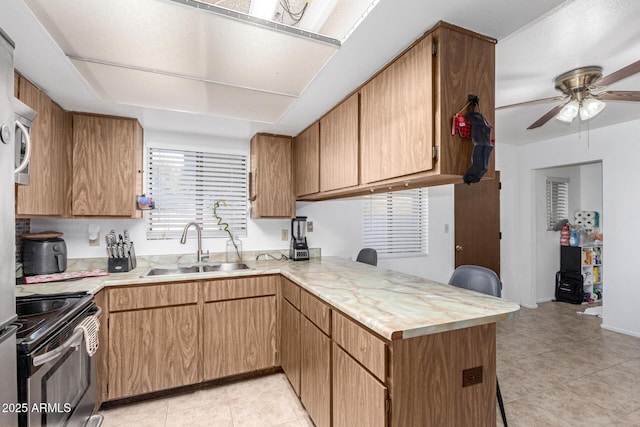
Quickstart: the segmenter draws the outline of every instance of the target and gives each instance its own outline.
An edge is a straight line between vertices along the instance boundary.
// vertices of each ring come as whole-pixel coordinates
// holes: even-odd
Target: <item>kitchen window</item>
[[[247,155],[202,152],[150,147],[147,151],[146,181],[148,189],[147,196],[153,198],[156,208],[148,212],[147,239],[179,239],[185,225],[189,222],[194,221],[201,225],[203,237],[228,237],[222,226],[218,225],[213,215],[213,205],[215,201],[225,200],[226,206],[222,203],[217,210],[218,215],[229,225],[229,229],[236,237],[247,237]]]
[[[551,231],[559,221],[569,218],[568,200],[569,182],[569,178],[562,178],[546,177],[546,210],[547,230]]]
[[[363,212],[363,247],[375,248],[381,258],[396,258],[428,254],[428,188],[421,188],[394,192],[377,194],[364,197]]]

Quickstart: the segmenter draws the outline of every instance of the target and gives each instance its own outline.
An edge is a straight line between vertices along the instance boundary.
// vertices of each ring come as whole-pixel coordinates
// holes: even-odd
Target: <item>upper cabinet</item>
[[[451,134],[451,123],[454,115],[467,104],[468,95],[478,95],[480,102],[480,109],[489,123],[495,123],[495,40],[446,23],[441,22],[393,60],[320,120],[320,191],[316,193],[296,194],[299,200],[320,200],[460,182],[465,172],[471,165],[472,141]],[[493,178],[495,170],[495,153],[490,159],[488,170],[484,177]]]
[[[313,124],[294,139],[293,146],[293,162],[295,193],[296,197],[317,193],[320,189],[319,181],[320,177],[319,167],[320,161],[320,142],[319,121]]]
[[[31,152],[29,168],[30,178],[30,185],[16,185],[16,216],[56,216],[61,217],[67,215],[66,202],[69,169],[67,161],[69,148],[71,143],[71,124],[67,113],[57,105],[45,94],[24,77],[16,74],[16,80],[18,84],[17,97],[37,113],[31,128]]]
[[[361,89],[362,108],[361,125],[361,151],[362,179],[365,184],[424,171],[432,170],[433,126],[433,91],[432,38],[430,34],[394,62]]]
[[[292,138],[287,136],[258,134],[252,138],[250,147],[251,169],[249,198],[251,202],[251,218],[290,218],[295,216],[295,199],[293,187],[292,152]]]
[[[142,193],[143,131],[137,120],[125,118],[73,113],[73,173],[72,212],[74,216],[130,217],[141,218],[141,211],[136,210],[135,196]]]
[[[323,117],[320,121],[320,189],[322,192],[359,185],[358,153],[359,135],[359,98],[357,93],[351,96]]]

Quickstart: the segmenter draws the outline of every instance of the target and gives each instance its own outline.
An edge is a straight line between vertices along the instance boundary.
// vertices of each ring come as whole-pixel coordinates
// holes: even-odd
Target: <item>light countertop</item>
[[[517,316],[519,305],[505,300],[454,287],[429,280],[336,257],[324,257],[307,261],[243,261],[252,269],[227,272],[198,273],[167,276],[138,277],[150,266],[167,265],[169,258],[141,261],[137,268],[129,272],[72,281],[16,286],[17,296],[39,293],[46,294],[64,292],[87,291],[94,294],[105,287],[187,281],[269,274],[281,274],[342,312],[388,340],[403,339],[495,322]],[[104,259],[99,266],[86,261],[70,263],[69,271],[99,268],[104,268]]]

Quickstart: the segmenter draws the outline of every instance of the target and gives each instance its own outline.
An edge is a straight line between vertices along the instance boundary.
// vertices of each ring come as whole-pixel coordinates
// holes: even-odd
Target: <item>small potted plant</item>
[[[218,225],[228,234],[229,238],[226,243],[226,262],[235,263],[242,262],[242,243],[239,239],[235,238],[229,228],[229,224],[223,221],[221,217],[218,215],[217,210],[221,205],[226,206],[226,200],[219,200],[214,202],[213,207],[213,215],[216,220]]]

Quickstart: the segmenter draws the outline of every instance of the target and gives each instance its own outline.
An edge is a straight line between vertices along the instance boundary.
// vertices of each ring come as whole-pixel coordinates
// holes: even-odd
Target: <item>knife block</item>
[[[126,272],[130,271],[134,268],[136,263],[135,258],[135,254],[134,256],[130,256],[117,258],[108,258],[108,273],[115,273]]]

